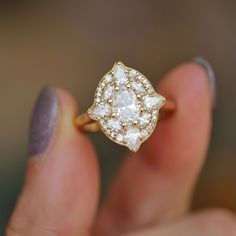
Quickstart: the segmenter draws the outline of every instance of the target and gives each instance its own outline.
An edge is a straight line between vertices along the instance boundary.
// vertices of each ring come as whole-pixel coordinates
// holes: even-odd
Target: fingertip
[[[93,146],[84,133],[79,131],[75,125],[75,118],[78,113],[78,106],[76,100],[70,93],[63,89],[57,87],[55,90],[59,99],[61,110],[60,124],[55,135],[56,142],[53,148],[48,154],[48,161],[45,161],[45,177],[55,175],[49,183],[47,187],[54,185],[58,185],[56,192],[51,193],[52,202],[56,200],[54,198],[60,188],[61,192],[62,193],[56,196],[58,206],[61,205],[61,212],[65,212],[69,210],[71,216],[67,218],[69,219],[78,226],[83,227],[90,227],[94,216],[97,205],[99,190],[99,176],[98,163],[95,150]],[[83,216],[79,223],[75,218]]]
[[[196,63],[192,62],[187,62],[189,63],[182,64],[178,66],[169,72],[160,83],[158,87],[158,91],[169,98],[173,99],[177,102],[179,106],[185,105],[188,103],[200,104],[199,102],[195,103],[195,101],[204,100],[204,105],[209,105],[211,97],[211,91],[207,71],[203,67]]]
[[[157,91],[168,99],[176,103],[176,109],[171,115],[159,121],[155,130],[148,140],[145,142],[138,153],[128,155],[113,186],[98,220],[97,227],[102,232],[126,232],[138,227],[149,225],[158,222],[164,222],[175,219],[186,213],[189,207],[193,187],[197,176],[203,163],[208,145],[210,131],[211,103],[210,91],[207,74],[201,66],[191,62],[178,66],[169,72],[160,83]]]
[[[59,99],[61,106],[62,113],[61,122],[61,132],[65,133],[64,134],[63,137],[65,137],[67,133],[70,137],[72,134],[78,138],[74,138],[74,141],[78,142],[76,146],[80,148],[78,148],[81,152],[84,150],[92,156],[95,156],[95,150],[93,146],[86,136],[84,132],[80,131],[76,126],[75,121],[76,117],[79,113],[79,108],[78,104],[76,100],[67,90],[57,87],[54,88],[59,98]]]
[[[71,116],[75,116],[79,111],[78,104],[76,100],[71,94],[71,93],[66,90],[56,86],[52,88],[54,89],[54,90],[57,94],[59,98],[61,106],[62,106],[64,111],[67,112],[69,112]]]
[[[37,103],[37,107],[34,113],[33,124],[30,137],[34,137],[33,143],[30,143],[34,148],[28,164],[25,184],[14,215],[12,221],[15,228],[36,233],[41,231],[38,226],[55,228],[59,234],[66,234],[75,235],[84,230],[89,230],[93,221],[96,212],[99,190],[98,165],[95,151],[92,145],[82,132],[78,132],[74,123],[75,117],[78,111],[77,102],[69,92],[57,87],[46,87],[42,91]],[[28,214],[31,216],[30,220],[24,216]],[[22,221],[27,226],[21,227]],[[27,202],[28,209],[24,209]],[[35,223],[30,225],[31,221]],[[65,218],[60,216],[68,216]],[[18,220],[21,216],[22,220]]]
[[[160,83],[158,88],[158,92],[167,98],[173,100],[176,104],[176,110],[166,119],[159,122],[153,134],[150,138],[144,145],[142,152],[146,159],[159,168],[172,173],[176,171],[183,171],[183,168],[191,167],[197,163],[199,167],[200,158],[202,160],[207,148],[211,124],[211,88],[210,90],[208,75],[203,67],[193,62],[189,62],[178,66],[169,72]],[[194,150],[196,150],[196,157],[188,158]]]

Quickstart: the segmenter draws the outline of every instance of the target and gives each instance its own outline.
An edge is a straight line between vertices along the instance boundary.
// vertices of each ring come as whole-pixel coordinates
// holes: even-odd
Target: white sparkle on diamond
[[[117,92],[116,92],[113,98],[113,109],[118,115],[121,120],[121,121],[126,122],[134,119],[134,120],[138,118],[139,114],[139,111],[137,99],[135,94],[134,91],[133,91],[125,88],[121,90]]]
[[[146,113],[142,114],[143,115],[139,118],[140,124],[140,125],[144,125],[149,123],[150,121],[151,115],[149,113]]]
[[[132,88],[137,92],[142,93],[146,90],[145,89],[143,85],[141,85],[143,84],[139,82],[139,83],[135,81],[131,83]]]
[[[122,134],[118,134],[116,138],[117,141],[119,142],[123,142],[123,138],[124,139]]]
[[[150,109],[154,107],[160,106],[164,101],[162,96],[148,96],[144,98],[144,102],[147,108]]]
[[[114,129],[119,130],[121,129],[121,125],[119,121],[114,119],[110,119],[107,124],[108,124],[108,126]]]
[[[147,130],[145,130],[145,129],[141,131],[141,137],[142,139],[146,139],[147,138],[149,134]]]
[[[118,63],[115,66],[114,71],[114,75],[116,79],[119,82],[117,83],[123,84],[127,82],[127,77],[125,73],[125,68],[122,64]]]
[[[127,144],[130,149],[135,151],[138,150],[141,144],[140,135],[140,131],[139,129],[135,127],[132,127],[128,129],[125,136],[126,142]]]
[[[111,96],[113,92],[113,87],[112,86],[108,86],[106,90],[105,88],[104,95],[104,99],[109,99]]]
[[[107,116],[107,114],[109,110],[109,106],[106,104],[103,105],[102,103],[101,105],[99,105],[95,107],[92,110],[91,108],[90,116],[91,118],[96,119],[102,117],[104,117],[106,114]]]
[[[133,69],[131,69],[129,75],[132,79],[133,78],[137,75],[137,71],[136,71]]]
[[[110,74],[106,74],[108,75],[105,75],[104,80],[105,78],[105,82],[111,82],[112,80],[112,76]]]

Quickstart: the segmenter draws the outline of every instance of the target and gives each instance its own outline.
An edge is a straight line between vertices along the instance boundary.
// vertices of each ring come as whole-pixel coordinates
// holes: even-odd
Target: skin
[[[51,143],[45,152],[30,158],[26,172],[25,183],[7,230],[7,236],[80,236],[94,235],[111,236],[115,235],[130,236],[212,236],[230,236],[236,235],[236,218],[230,211],[219,209],[207,209],[197,213],[190,213],[189,210],[194,186],[204,163],[210,139],[212,108],[212,96],[206,71],[199,65],[192,63],[187,63],[174,68],[164,77],[157,90],[161,94],[174,100],[177,104],[177,111],[165,120],[160,121],[154,133],[137,154],[128,153],[102,207],[98,210],[99,186],[99,170],[96,154],[93,146],[83,133],[77,130],[73,123],[74,117],[78,114],[77,105],[74,98],[67,92],[59,88],[55,88],[60,101],[60,118],[53,136]]]

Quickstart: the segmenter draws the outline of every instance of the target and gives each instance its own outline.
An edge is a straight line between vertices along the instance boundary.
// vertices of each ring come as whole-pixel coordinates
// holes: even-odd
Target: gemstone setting
[[[136,152],[140,146],[151,134],[154,130],[158,119],[159,109],[164,105],[165,101],[164,97],[156,93],[151,84],[146,77],[136,70],[125,66],[125,65],[118,61],[113,67],[101,80],[96,90],[94,103],[88,111],[88,114],[90,118],[98,122],[103,132],[113,141],[121,145],[127,146],[132,151]]]
[[[139,114],[139,111],[138,102],[135,94],[134,91],[125,88],[116,92],[113,99],[113,108],[116,113],[117,113],[117,117],[123,122],[128,122],[138,118]]]

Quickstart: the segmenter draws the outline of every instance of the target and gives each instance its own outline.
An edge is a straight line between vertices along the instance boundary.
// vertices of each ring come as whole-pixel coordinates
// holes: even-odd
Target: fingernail
[[[59,105],[58,98],[54,90],[49,86],[45,86],[42,90],[39,95],[37,100],[33,111],[31,123],[29,131],[29,135],[28,152],[30,156],[34,156],[42,153],[46,151],[50,143],[56,124],[58,115]]]
[[[192,61],[198,64],[203,67],[206,71],[208,75],[209,83],[212,96],[212,108],[214,108],[216,104],[216,82],[215,73],[212,66],[211,65],[207,60],[201,57],[196,57],[192,59]]]

